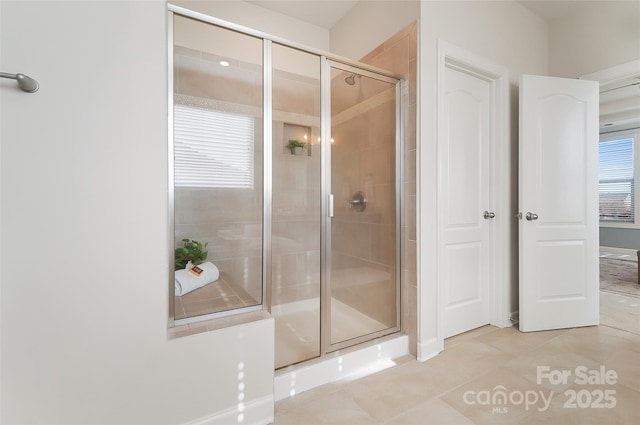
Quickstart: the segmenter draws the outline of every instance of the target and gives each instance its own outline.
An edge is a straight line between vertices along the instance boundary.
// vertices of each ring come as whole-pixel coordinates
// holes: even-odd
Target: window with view
[[[599,145],[599,198],[600,220],[602,222],[635,223],[635,190],[634,167],[634,138],[626,136],[613,139],[602,140]]]

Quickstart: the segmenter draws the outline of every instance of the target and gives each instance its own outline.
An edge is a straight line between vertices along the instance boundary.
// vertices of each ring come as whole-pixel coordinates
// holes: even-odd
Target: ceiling
[[[561,18],[571,13],[573,13],[584,6],[588,2],[584,0],[517,0],[515,0],[548,22]]]
[[[359,0],[245,0],[249,3],[319,26],[323,28],[330,29],[352,8],[357,4]],[[555,20],[575,11],[587,2],[584,0],[515,0],[547,21]]]
[[[246,0],[247,2],[303,21],[309,23],[328,29],[332,28],[353,6],[358,3],[358,0],[277,0]]]
[[[614,131],[627,128],[638,127],[640,124],[640,75],[637,75],[619,80],[612,84],[602,85],[600,93],[600,127],[601,131]]]

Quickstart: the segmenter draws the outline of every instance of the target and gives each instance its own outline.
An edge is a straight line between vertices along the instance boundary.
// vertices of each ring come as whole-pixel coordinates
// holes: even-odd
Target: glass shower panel
[[[275,320],[275,363],[278,368],[320,356],[320,241],[321,237],[320,206],[320,60],[318,56],[280,45],[274,44],[272,50],[273,78],[273,153],[272,240],[271,249],[272,257],[271,312]]]
[[[396,277],[397,260],[396,215],[396,84],[332,67],[331,76],[331,190],[333,194],[334,214],[331,220],[330,271],[330,341],[332,345],[385,331],[398,326],[398,295]]]
[[[176,259],[175,304],[174,319],[182,319],[262,304],[263,139],[262,134],[263,100],[262,40],[188,18],[174,16],[174,188],[174,219]],[[192,269],[191,264],[198,264],[198,269]]]

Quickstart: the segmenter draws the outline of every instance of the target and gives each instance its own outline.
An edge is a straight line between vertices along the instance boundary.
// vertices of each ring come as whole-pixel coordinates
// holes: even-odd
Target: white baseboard
[[[318,386],[348,378],[358,378],[394,366],[393,360],[403,356],[409,354],[409,347],[408,336],[400,334],[400,336],[354,351],[336,355],[320,361],[295,368],[276,375],[274,385],[275,401],[291,397]]]
[[[183,425],[227,425],[231,424],[256,425],[266,425],[274,422],[274,399],[271,395],[246,402],[241,406],[239,405],[229,409],[204,417],[189,422]]]
[[[510,320],[512,326],[515,326],[518,322],[519,324],[519,310],[514,310],[516,311],[511,312],[509,316],[509,320]]]
[[[495,320],[490,322],[489,324],[496,327],[501,328],[506,328],[510,327],[514,325],[514,323],[512,320],[512,314],[514,313],[508,314],[510,315],[500,317],[499,320]]]
[[[417,352],[418,353],[417,360],[423,362],[432,358],[441,353],[444,349],[444,341],[437,338],[433,338],[423,343],[418,343]]]

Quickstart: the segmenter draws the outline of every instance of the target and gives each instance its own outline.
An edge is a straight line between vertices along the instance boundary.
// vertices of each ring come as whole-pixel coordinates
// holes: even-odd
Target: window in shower
[[[174,186],[179,187],[224,188],[253,188],[254,142],[255,135],[254,120],[252,116],[225,112],[209,108],[187,105],[188,99],[177,102],[180,96],[175,96],[176,102],[174,106]]]
[[[263,136],[263,89],[262,40],[257,38],[188,18],[175,15],[173,30],[173,142],[171,146],[173,157],[173,218],[175,259],[174,318],[179,323],[261,307],[263,300]]]

